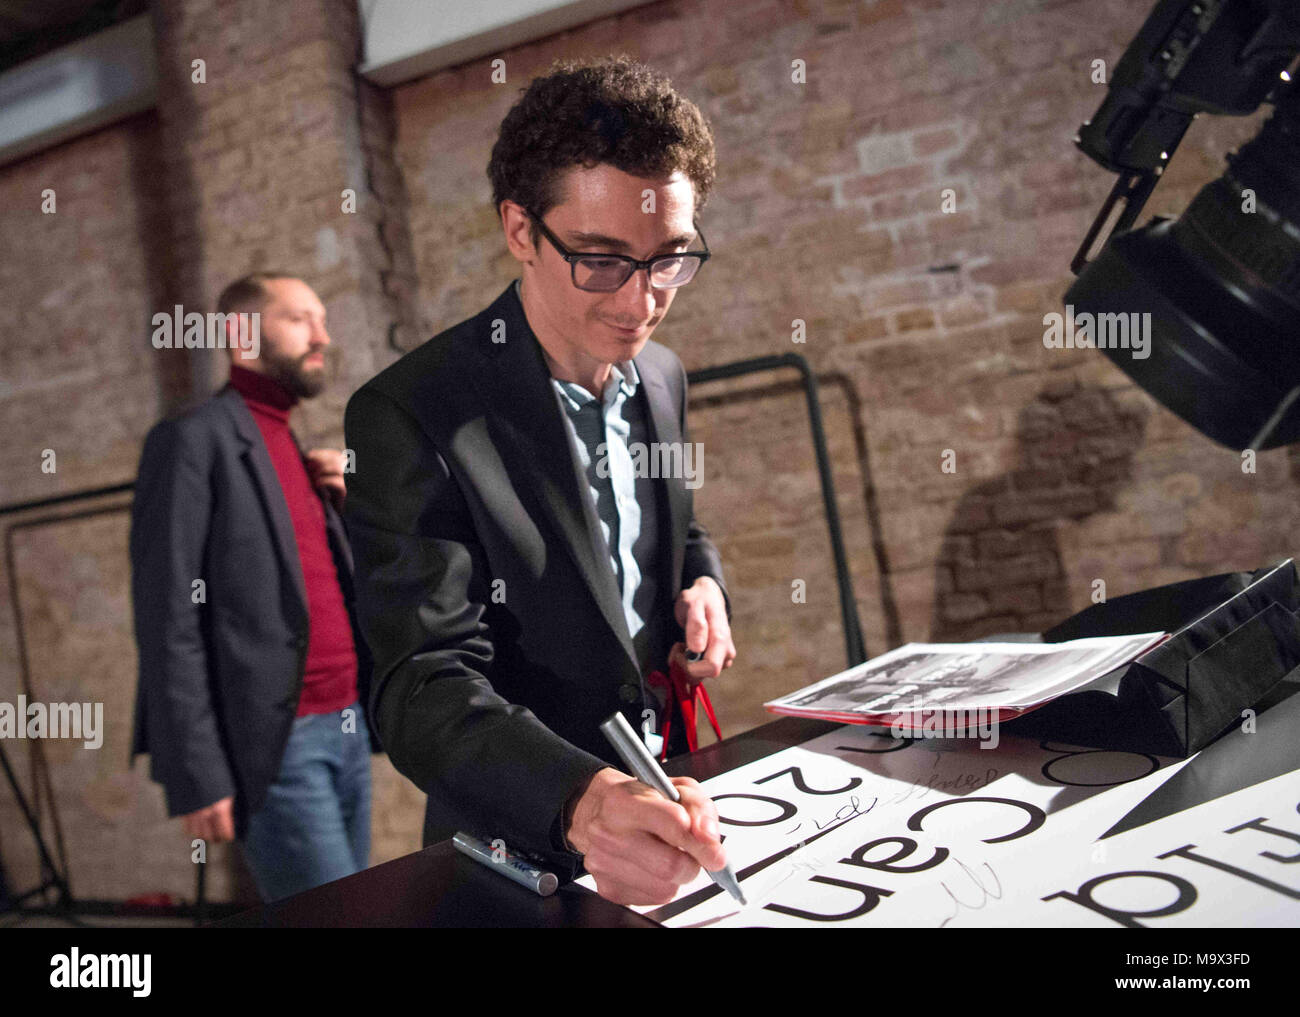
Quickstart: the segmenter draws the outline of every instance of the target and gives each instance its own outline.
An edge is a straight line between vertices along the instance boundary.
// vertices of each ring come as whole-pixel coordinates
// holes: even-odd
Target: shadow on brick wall
[[[1134,456],[1144,441],[1148,410],[1121,401],[1112,391],[1074,384],[1064,388],[1048,386],[1018,412],[1014,464],[1009,472],[971,488],[961,498],[947,527],[937,561],[931,640],[939,642],[961,642],[997,633],[1041,631],[1072,613],[1074,608],[1059,541],[1059,529],[1063,523],[1077,523],[1094,514],[1114,510],[1118,494],[1132,482]]]

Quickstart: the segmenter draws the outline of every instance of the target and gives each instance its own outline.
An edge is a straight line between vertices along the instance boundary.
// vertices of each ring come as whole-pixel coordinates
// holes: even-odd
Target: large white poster
[[[1300,869],[1292,874],[1282,861],[1250,852],[1300,856],[1300,777],[1283,777],[1111,838],[1097,839],[1187,761],[1007,738],[992,752],[969,740],[897,740],[857,726],[847,726],[703,782],[719,809],[729,860],[750,902],[743,909],[703,874],[667,906],[635,909],[671,927],[795,926],[956,927],[966,925],[1300,925]],[[1192,857],[1213,841],[1219,853],[1204,851],[1216,863]],[[1156,856],[1197,844],[1180,855]],[[1122,875],[1158,871],[1164,876]]]

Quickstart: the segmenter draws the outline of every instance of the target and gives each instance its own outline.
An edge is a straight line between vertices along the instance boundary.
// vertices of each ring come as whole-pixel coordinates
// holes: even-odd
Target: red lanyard
[[[653,671],[647,678],[649,685],[666,688],[669,702],[675,699],[681,711],[685,726],[688,749],[693,752],[698,749],[696,702],[702,705],[717,739],[722,740],[722,734],[708,694],[702,683],[692,683],[684,666],[675,659],[670,659],[669,676],[660,671]],[[662,732],[663,744],[660,760],[666,760],[673,714],[670,707],[666,711]]]

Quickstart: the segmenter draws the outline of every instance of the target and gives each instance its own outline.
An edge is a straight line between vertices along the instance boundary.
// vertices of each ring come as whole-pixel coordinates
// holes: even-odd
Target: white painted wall
[[[527,42],[650,2],[646,0],[490,0],[486,2],[449,2],[445,0],[358,0],[364,32],[364,57],[360,72],[376,84],[390,86]]]
[[[154,106],[157,79],[153,29],[148,14],[132,19],[0,73],[0,165]]]

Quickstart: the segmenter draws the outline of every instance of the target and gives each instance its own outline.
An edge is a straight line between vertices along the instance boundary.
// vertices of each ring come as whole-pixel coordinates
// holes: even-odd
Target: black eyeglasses
[[[694,278],[699,268],[710,256],[706,240],[696,224],[704,250],[660,255],[644,260],[616,254],[575,253],[566,248],[534,212],[526,212],[539,227],[546,238],[570,266],[573,283],[579,289],[592,292],[616,292],[637,270],[646,269],[651,286],[660,289],[669,289],[683,286]]]

